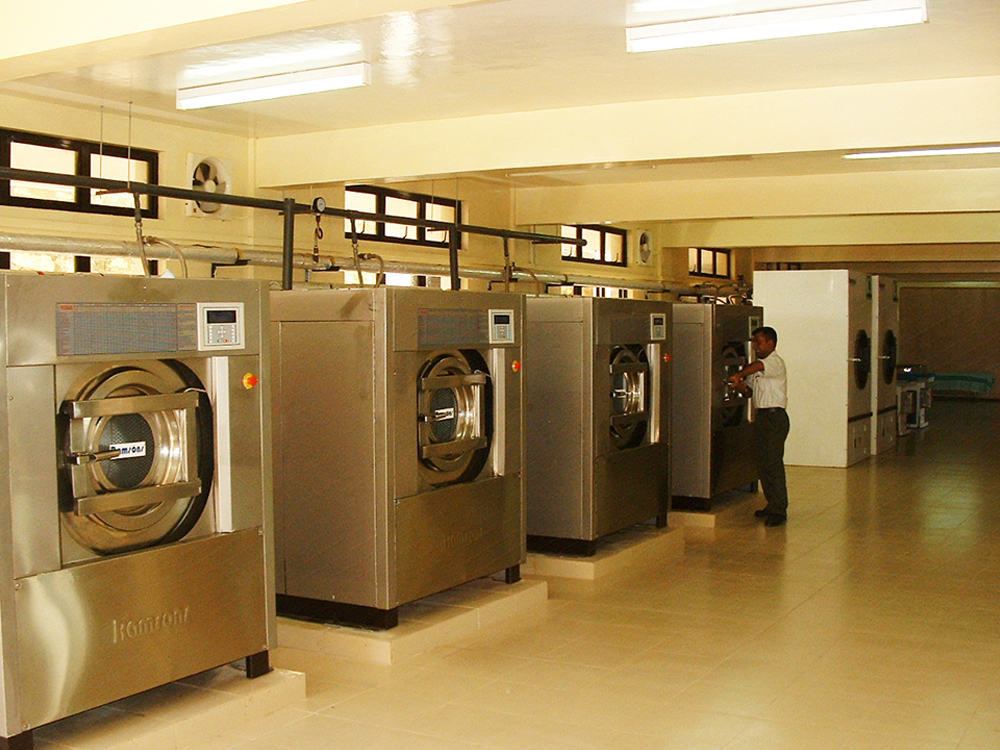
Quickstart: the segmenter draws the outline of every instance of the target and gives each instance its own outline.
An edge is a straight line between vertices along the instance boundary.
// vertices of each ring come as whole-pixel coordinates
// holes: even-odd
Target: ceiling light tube
[[[981,146],[949,147],[885,151],[861,152],[847,154],[842,158],[855,160],[919,157],[965,155],[994,154],[1000,154],[1000,145],[985,145]]]
[[[188,110],[293,96],[362,86],[370,84],[370,65],[366,62],[280,74],[187,88],[177,89],[176,108],[182,110]]]
[[[644,52],[803,36],[922,23],[927,20],[926,0],[851,0],[853,1],[787,9],[632,27],[626,29],[627,47],[629,52]]]

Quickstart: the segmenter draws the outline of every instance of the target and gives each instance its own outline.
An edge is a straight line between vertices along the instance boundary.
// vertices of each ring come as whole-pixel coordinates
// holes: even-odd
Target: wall
[[[1000,302],[1000,288],[941,288],[903,287],[900,292],[900,363],[925,364],[931,371],[946,372],[964,371],[989,372],[1000,378]],[[995,386],[989,397],[1000,398],[1000,387]]]

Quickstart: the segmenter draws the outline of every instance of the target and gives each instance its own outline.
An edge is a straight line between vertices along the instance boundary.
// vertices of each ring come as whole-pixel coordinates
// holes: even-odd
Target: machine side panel
[[[785,463],[791,465],[843,467],[847,465],[849,388],[848,375],[852,373],[851,357],[854,343],[849,333],[848,308],[848,272],[844,270],[805,270],[801,271],[759,271],[754,274],[754,302],[765,310],[767,325],[776,329],[778,336],[777,351],[787,365],[788,411],[791,427],[786,444]]]
[[[520,475],[486,479],[470,484],[454,485],[396,501],[397,595],[391,606],[403,604],[521,563],[523,537]]]
[[[22,722],[34,727],[267,649],[264,596],[263,537],[258,528],[113,558],[23,579],[15,593],[21,662]],[[141,608],[137,610],[132,592],[137,580],[144,582]]]
[[[265,426],[260,418],[269,404],[269,384],[260,368],[261,359],[254,357],[229,357],[228,383],[219,383],[218,387],[228,389],[231,413],[243,417],[228,421],[230,452],[230,474],[233,497],[255,497],[258,501],[234,503],[231,530],[237,530],[263,526],[265,515],[271,515],[270,481],[271,477],[270,442],[264,443],[262,432]],[[256,376],[263,381],[253,388],[244,388],[243,379],[248,373]],[[224,471],[227,467],[219,466],[218,471]]]
[[[697,306],[676,305],[674,310],[672,366],[673,370],[672,423],[672,491],[673,495],[710,498],[709,471],[711,451],[711,365],[710,344],[711,330],[702,317],[706,306],[698,305],[694,315],[685,308]]]
[[[526,494],[528,535],[583,538],[585,505],[589,507],[592,495],[589,475],[591,459],[584,449],[589,443],[590,411],[588,374],[590,370],[590,357],[584,357],[584,331],[581,322],[543,322],[531,321],[526,328],[524,383],[526,401]]]
[[[372,322],[281,322],[276,358],[281,372],[281,390],[274,404],[276,437],[281,446],[281,465],[275,467],[275,504],[284,558],[278,561],[279,578],[283,569],[285,581],[277,586],[280,594],[369,606],[380,606],[373,596],[385,583],[376,582],[374,472],[373,339]]]

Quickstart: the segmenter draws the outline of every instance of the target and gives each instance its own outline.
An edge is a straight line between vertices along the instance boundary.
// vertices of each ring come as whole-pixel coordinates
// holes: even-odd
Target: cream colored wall
[[[180,187],[190,187],[187,163],[188,152],[210,155],[233,162],[233,192],[244,194],[253,193],[250,160],[252,153],[246,138],[168,125],[136,117],[130,122],[127,118],[97,110],[68,107],[7,96],[0,96],[0,127],[16,129],[94,141],[127,145],[130,141],[136,147],[160,152],[159,184]],[[159,219],[144,221],[144,234],[163,237],[176,243],[205,243],[244,246],[254,244],[254,232],[249,210],[235,207],[226,221],[187,216],[184,201],[159,198]],[[97,215],[0,206],[0,225],[9,232],[131,241],[136,237],[131,217]]]

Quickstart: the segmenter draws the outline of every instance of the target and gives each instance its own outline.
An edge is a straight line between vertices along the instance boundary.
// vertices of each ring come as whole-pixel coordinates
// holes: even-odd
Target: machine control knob
[[[521,371],[522,367],[522,363],[518,360],[514,360],[511,364],[511,368],[512,372],[517,373]]]
[[[252,389],[259,384],[259,378],[255,375],[251,373],[246,373],[243,377],[242,382],[244,387],[248,390]]]

